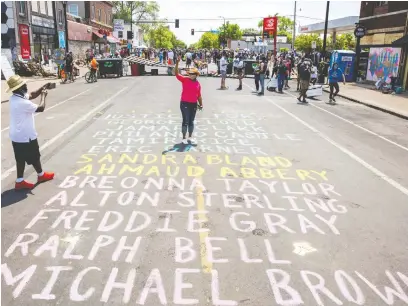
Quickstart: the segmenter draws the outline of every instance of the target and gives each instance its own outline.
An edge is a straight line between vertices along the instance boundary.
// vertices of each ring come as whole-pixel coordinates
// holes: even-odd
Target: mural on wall
[[[372,81],[376,81],[382,78],[389,84],[392,76],[397,77],[398,75],[398,68],[400,63],[401,55],[401,48],[383,47],[385,48],[370,48],[369,56],[368,58],[367,75],[366,79]]]

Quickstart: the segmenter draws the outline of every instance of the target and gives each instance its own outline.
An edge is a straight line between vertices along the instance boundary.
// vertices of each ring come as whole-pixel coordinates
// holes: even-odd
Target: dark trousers
[[[255,81],[256,91],[259,91],[260,81],[260,76],[259,74],[255,74]]]
[[[183,137],[184,139],[188,130],[189,136],[191,136],[194,130],[194,122],[196,114],[197,108],[197,103],[181,102],[180,107],[182,115],[182,131]]]
[[[285,79],[285,75],[283,74],[279,74],[277,75],[278,81],[278,91],[281,92],[282,92],[284,84]]]
[[[330,96],[329,98],[331,99],[335,97],[338,93],[339,91],[339,87],[338,82],[333,82],[335,83],[329,83],[330,89]],[[333,94],[333,92],[335,88],[336,91]]]

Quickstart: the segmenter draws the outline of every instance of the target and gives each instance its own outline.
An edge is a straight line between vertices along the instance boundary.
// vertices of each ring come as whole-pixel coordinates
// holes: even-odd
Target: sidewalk
[[[21,78],[27,82],[27,84],[29,92],[33,91],[50,82],[52,83],[56,83],[56,87],[60,86],[61,80],[55,77],[50,77],[46,78],[42,77],[35,76],[37,77],[23,77]],[[7,87],[8,89],[7,81],[5,80],[1,80],[1,103],[9,102],[8,101],[12,93],[6,93]],[[88,68],[86,67],[79,67],[80,72],[78,78],[77,76],[77,80],[83,77],[88,70]]]
[[[349,100],[355,102],[386,112],[405,119],[408,119],[408,92],[399,95],[395,94],[384,94],[379,91],[374,90],[366,88],[362,85],[357,84],[353,83],[346,83],[346,87],[340,83],[340,91],[338,95],[339,96]],[[329,92],[329,88],[325,86],[323,89],[325,92]]]

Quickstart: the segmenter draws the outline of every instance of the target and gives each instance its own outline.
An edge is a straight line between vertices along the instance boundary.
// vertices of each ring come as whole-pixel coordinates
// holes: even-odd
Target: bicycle
[[[96,73],[92,73],[91,69],[93,68],[89,68],[89,70],[85,75],[85,79],[87,83],[90,83],[97,82],[97,78],[96,74],[98,73],[94,72]]]

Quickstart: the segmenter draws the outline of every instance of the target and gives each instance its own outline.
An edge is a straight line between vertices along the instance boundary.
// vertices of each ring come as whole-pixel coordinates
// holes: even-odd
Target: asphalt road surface
[[[197,146],[180,144],[181,117],[179,104],[181,85],[173,76],[104,79],[95,84],[84,84],[83,80],[62,86],[49,93],[47,111],[35,117],[44,170],[56,172],[55,180],[39,185],[30,193],[13,191],[15,176],[13,153],[8,136],[8,105],[2,106],[2,305],[21,305],[308,305],[408,305],[408,121],[339,98],[336,105],[327,105],[327,95],[306,105],[298,104],[293,89],[282,95],[267,92],[263,98],[251,94],[252,79],[246,79],[243,92],[235,92],[236,80],[227,80],[230,90],[218,91],[220,79],[200,77],[205,110],[197,114],[196,127]],[[28,181],[35,181],[35,173],[28,167],[26,174]]]

